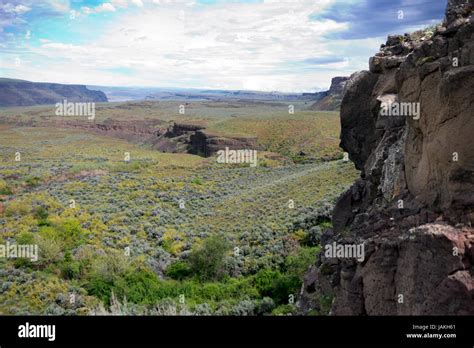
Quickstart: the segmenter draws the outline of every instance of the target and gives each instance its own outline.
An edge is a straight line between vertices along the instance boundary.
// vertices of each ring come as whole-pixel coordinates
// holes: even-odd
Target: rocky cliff
[[[260,148],[257,144],[257,137],[244,137],[224,135],[207,130],[205,123],[185,123],[173,122],[172,126],[170,126],[163,136],[160,136],[154,146],[157,150],[168,152],[185,152],[199,155],[205,157],[211,156],[218,151],[226,148],[233,149],[252,149],[259,150]]]
[[[369,60],[370,70],[353,74],[347,83],[341,107],[341,146],[361,172],[361,177],[340,197],[333,211],[333,229],[325,232],[321,238],[323,247],[316,263],[306,274],[299,301],[302,313],[313,311],[338,315],[474,315],[474,230],[471,226],[474,221],[474,111],[474,57],[473,16],[474,0],[449,0],[444,22],[435,28],[401,36],[390,36],[379,52]],[[336,257],[326,253],[326,245],[356,246],[363,245],[364,256],[359,260],[346,254]]]
[[[67,85],[52,83],[37,83],[28,81],[2,78],[0,80],[0,106],[29,106],[34,105],[62,103],[65,99],[69,102],[107,102],[107,97],[103,92],[88,89],[82,85]]]
[[[190,148],[189,153],[197,154],[205,157],[209,157],[218,151],[226,148],[238,150],[241,149],[245,149],[260,150],[260,148],[257,144],[257,137],[224,136],[204,129],[201,130],[197,130],[190,138]]]
[[[349,77],[334,77],[331,81],[331,85],[329,90],[324,92],[317,93],[319,99],[315,103],[311,105],[310,110],[324,110],[331,111],[338,110],[340,107],[343,94],[345,89],[346,83]]]

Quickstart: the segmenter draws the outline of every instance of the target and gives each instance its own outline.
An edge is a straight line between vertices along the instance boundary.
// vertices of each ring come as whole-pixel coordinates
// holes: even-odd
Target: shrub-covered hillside
[[[319,237],[330,224],[330,208],[336,197],[354,180],[356,173],[352,165],[339,160],[292,165],[259,154],[259,166],[218,164],[215,157],[207,158],[185,154],[165,154],[122,140],[71,129],[9,126],[0,126],[0,244],[38,245],[39,257],[36,262],[23,258],[0,258],[0,314],[186,314],[253,315],[294,313],[303,275],[319,250]],[[264,118],[253,122],[266,124],[260,127],[270,133],[273,129],[286,141],[315,134],[322,129],[306,129],[301,134],[280,133],[278,124]],[[229,119],[213,126],[230,129],[246,122]],[[306,128],[311,124],[305,115]],[[320,299],[324,303],[331,299]]]

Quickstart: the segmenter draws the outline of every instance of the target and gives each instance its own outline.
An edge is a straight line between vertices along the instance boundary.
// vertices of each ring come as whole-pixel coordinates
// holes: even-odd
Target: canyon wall
[[[260,148],[257,144],[257,137],[224,136],[204,129],[200,129],[190,136],[190,153],[197,154],[206,157],[208,157],[214,154],[218,151],[226,148],[238,150],[241,149],[245,149],[260,150]]]
[[[10,79],[4,78],[0,78],[0,107],[19,106],[30,106],[34,105],[64,103],[65,98],[68,102],[108,102],[107,97],[102,91],[90,90],[85,86],[81,85],[70,85],[51,83],[39,83],[21,80]]]
[[[310,106],[310,110],[326,111],[332,111],[340,109],[341,102],[345,89],[346,84],[349,78],[350,77],[334,77],[331,81],[331,85],[328,91],[316,93],[322,97]]]
[[[312,312],[340,315],[474,315],[474,309],[474,174],[474,59],[473,16],[474,0],[449,0],[443,23],[435,28],[399,36],[390,36],[379,52],[369,60],[370,71],[354,73],[346,84],[341,107],[341,146],[361,172],[361,177],[339,199],[333,211],[333,227],[322,235],[322,250],[315,264],[306,274],[298,302],[303,315]],[[347,257],[330,257],[325,255],[325,245],[335,243],[339,245],[364,245],[364,257],[362,261]],[[387,105],[412,107],[411,112],[400,116],[387,116],[382,112]]]

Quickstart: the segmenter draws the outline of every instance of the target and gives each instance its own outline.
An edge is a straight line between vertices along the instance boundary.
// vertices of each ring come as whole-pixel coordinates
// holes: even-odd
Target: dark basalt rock
[[[345,87],[349,77],[334,77],[331,81],[331,85],[329,90],[325,92],[320,92],[319,94],[321,97],[309,108],[312,110],[325,110],[329,111],[338,110],[340,107],[342,97],[344,93]]]
[[[333,211],[333,231],[322,239],[326,243],[365,243],[365,258],[363,262],[347,259],[326,258],[323,251],[305,277],[299,301],[302,314],[313,310],[323,312],[322,298],[332,298],[331,313],[335,315],[474,315],[474,230],[471,226],[474,222],[474,119],[473,115],[474,85],[474,35],[472,13],[474,1],[449,0],[445,20],[435,31],[418,35],[390,36],[380,52],[369,60],[370,70],[353,74],[346,84],[341,107],[341,146],[361,172],[361,177],[339,199]],[[420,118],[380,116],[381,103],[389,100],[401,103],[420,103]]]
[[[189,153],[197,154],[206,157],[208,157],[220,150],[224,150],[226,147],[232,150],[246,149],[259,150],[256,137],[227,137],[202,129],[191,134],[189,145]]]

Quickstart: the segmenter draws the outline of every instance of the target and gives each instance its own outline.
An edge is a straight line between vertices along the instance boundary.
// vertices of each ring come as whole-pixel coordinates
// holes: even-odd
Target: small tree
[[[206,239],[201,246],[191,252],[189,259],[191,270],[199,277],[201,281],[221,279],[225,274],[226,262],[226,257],[228,252],[231,248],[230,244],[221,236],[214,236]]]

